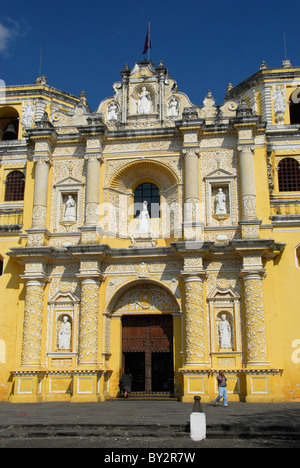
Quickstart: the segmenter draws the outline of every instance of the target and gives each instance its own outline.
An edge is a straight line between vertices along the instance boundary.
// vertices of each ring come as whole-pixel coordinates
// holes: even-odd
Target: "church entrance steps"
[[[150,393],[136,392],[132,392],[129,397],[130,400],[135,400],[137,401],[144,400],[164,401],[163,400],[169,401],[171,400],[175,401],[179,401],[179,398],[171,394],[167,393]],[[122,395],[115,397],[107,397],[106,400],[117,400],[124,399]]]

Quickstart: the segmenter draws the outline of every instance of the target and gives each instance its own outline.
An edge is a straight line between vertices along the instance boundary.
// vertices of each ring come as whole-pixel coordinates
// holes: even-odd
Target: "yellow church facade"
[[[198,394],[205,403],[217,396],[216,375],[221,368],[227,375],[229,401],[266,402],[299,400],[300,326],[299,307],[300,257],[300,69],[286,60],[277,68],[270,68],[263,62],[257,72],[237,86],[228,85],[223,105],[217,105],[209,90],[201,105],[196,105],[181,91],[163,63],[137,62],[131,70],[127,64],[122,70],[120,81],[113,83],[113,95],[101,101],[95,113],[90,110],[84,93],[77,97],[49,86],[44,76],[31,85],[7,86],[0,89],[0,317],[0,399],[15,402],[61,401],[102,401],[119,397],[119,378],[126,367],[133,375],[132,397],[141,398],[174,398],[189,402]]]

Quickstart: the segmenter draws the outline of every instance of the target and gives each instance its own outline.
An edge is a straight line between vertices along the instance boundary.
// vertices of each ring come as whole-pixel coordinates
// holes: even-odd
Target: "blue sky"
[[[131,69],[135,62],[148,57],[142,54],[148,22],[151,24],[151,59],[157,66],[161,59],[172,77],[177,81],[179,91],[185,92],[194,105],[202,105],[206,92],[210,89],[217,103],[222,105],[228,83],[237,84],[253,74],[259,69],[261,61],[265,60],[270,68],[280,67],[285,56],[284,33],[286,40],[287,56],[293,65],[300,66],[299,47],[300,1],[259,0],[246,1],[194,0],[130,0],[92,1],[76,2],[68,0],[46,2],[16,0],[12,2],[2,2],[0,13],[0,78],[8,85],[33,83],[40,70],[40,57],[42,49],[42,74],[46,75],[49,85],[77,96],[84,90],[91,108],[94,112],[103,98],[113,95],[112,84],[121,79],[120,71],[127,62]]]

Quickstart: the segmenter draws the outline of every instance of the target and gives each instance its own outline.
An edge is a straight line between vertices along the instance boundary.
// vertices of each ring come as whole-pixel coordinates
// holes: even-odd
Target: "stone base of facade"
[[[109,398],[118,396],[108,394],[106,390],[107,381],[106,370],[85,370],[63,371],[56,372],[27,370],[13,372],[13,383],[10,401],[14,403],[30,403],[48,401],[87,402],[102,402]],[[267,369],[226,370],[228,397],[229,402],[268,403],[286,401],[281,391],[281,370]],[[181,385],[176,385],[177,390],[175,395],[180,401],[189,403],[193,402],[195,396],[200,396],[203,403],[213,402],[219,393],[216,378],[219,371],[212,369],[201,369],[183,368],[179,370],[182,377]]]
[[[56,372],[50,371],[37,371],[31,370],[29,371],[17,371],[13,373],[13,383],[10,401],[15,403],[24,402],[62,401],[75,402],[97,402],[104,401],[104,376],[105,372],[101,370],[85,370],[63,371]]]
[[[260,369],[244,370],[231,370],[225,371],[227,382],[228,400],[232,402],[247,402],[264,403],[285,401],[284,395],[280,391],[281,386],[280,383],[282,371],[271,369]],[[218,395],[217,376],[218,370],[183,369],[180,370],[183,376],[183,390],[181,398],[181,402],[193,402],[195,396],[200,396],[203,403],[213,402]]]

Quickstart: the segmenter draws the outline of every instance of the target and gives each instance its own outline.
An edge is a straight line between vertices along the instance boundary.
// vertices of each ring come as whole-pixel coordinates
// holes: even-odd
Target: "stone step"
[[[101,424],[97,425],[85,424],[48,425],[38,424],[26,425],[22,426],[18,425],[0,426],[0,439],[23,438],[74,437],[105,437],[109,438],[114,437],[118,438],[139,437],[168,437],[175,438],[190,437],[190,426],[188,422],[187,424],[169,425],[154,424],[144,425],[113,425]],[[260,436],[275,438],[283,438],[296,440],[300,440],[300,427],[289,428],[278,425],[274,426],[264,425],[260,426],[254,425],[249,427],[236,424],[231,425],[217,424],[217,425],[206,425],[206,437],[212,439],[219,439],[226,438],[231,439],[238,438],[242,439],[253,438]]]

